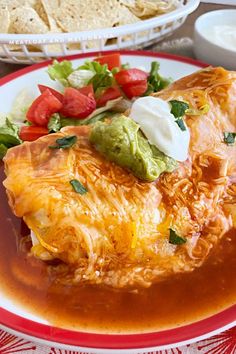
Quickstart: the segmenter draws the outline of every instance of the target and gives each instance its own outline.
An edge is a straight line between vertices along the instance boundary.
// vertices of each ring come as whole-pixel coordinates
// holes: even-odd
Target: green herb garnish
[[[57,145],[49,146],[49,148],[54,149],[66,149],[71,147],[75,144],[77,140],[77,136],[73,135],[74,136],[69,136],[57,139],[56,142]]]
[[[78,180],[74,179],[70,181],[70,183],[72,186],[75,192],[80,194],[82,195],[88,192],[88,191]]]
[[[57,113],[56,113],[52,115],[48,123],[48,126],[47,126],[50,133],[57,132],[61,129],[60,115]]]
[[[176,233],[173,229],[169,229],[170,232],[169,237],[169,243],[176,245],[181,245],[187,242],[186,238],[181,237],[178,235]]]
[[[179,127],[182,131],[186,131],[186,127],[182,118],[179,118],[175,121]]]
[[[189,107],[188,103],[182,101],[174,100],[169,101],[169,102],[171,106],[171,112],[174,116],[176,118],[182,118],[185,114],[186,110],[190,108]]]
[[[148,78],[148,88],[144,95],[145,96],[147,96],[154,92],[157,92],[163,89],[168,86],[171,82],[172,81],[169,77],[168,79],[161,76],[159,73],[160,64],[157,62],[152,62],[151,65],[151,69]]]
[[[186,112],[189,108],[189,106],[186,102],[175,100],[174,100],[169,101],[169,102],[171,106],[171,112],[174,116],[176,119],[175,121],[179,127],[182,131],[186,131],[186,127],[184,121],[182,117],[184,116]]]
[[[225,132],[223,133],[224,137],[224,142],[228,145],[233,145],[235,143],[236,133],[232,132]]]

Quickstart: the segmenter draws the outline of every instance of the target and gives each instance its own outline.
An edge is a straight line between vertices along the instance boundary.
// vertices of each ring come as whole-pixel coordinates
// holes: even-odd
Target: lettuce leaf
[[[159,73],[160,66],[159,62],[156,61],[151,63],[151,69],[148,78],[148,88],[144,95],[145,96],[149,95],[154,92],[157,92],[163,89],[169,85],[173,80],[170,78],[166,78],[162,77]]]
[[[98,121],[104,121],[104,119],[108,117],[110,118],[114,113],[105,111],[107,112],[103,112],[95,116],[83,119],[64,118],[61,118],[61,127],[70,126],[75,126],[88,125],[96,123]]]
[[[49,65],[48,68],[48,73],[51,79],[55,81],[56,80],[60,82],[63,86],[69,86],[68,80],[67,79],[68,77],[74,70],[70,61],[65,60],[61,62],[59,62],[56,60],[54,60],[52,65]]]
[[[4,159],[3,158],[5,155],[8,149],[4,144],[0,144],[0,159]]]
[[[88,70],[92,72],[94,72],[94,76],[89,80],[88,84],[92,84],[94,89],[95,94],[98,89],[103,90],[108,87],[112,86],[114,82],[114,77],[112,73],[108,68],[107,64],[102,65],[99,63],[95,61],[86,61],[83,65],[77,68],[76,70]]]
[[[47,126],[49,131],[49,133],[58,132],[61,128],[61,119],[59,114],[57,113],[56,113],[52,115],[49,121]]]
[[[6,147],[10,147],[21,144],[22,141],[21,140],[19,137],[18,132],[19,129],[18,129],[17,125],[13,124],[7,117],[4,125],[0,127],[0,144],[4,144]]]
[[[6,153],[8,148],[18,145],[22,143],[21,139],[19,137],[18,133],[18,129],[17,125],[14,124],[7,118],[6,117],[5,124],[0,127],[0,159],[2,159]]]

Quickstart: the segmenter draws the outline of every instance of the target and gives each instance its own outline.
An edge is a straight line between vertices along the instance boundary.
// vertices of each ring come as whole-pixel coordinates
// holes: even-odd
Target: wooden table
[[[219,9],[229,9],[231,8],[236,9],[236,6],[230,6],[211,4],[201,3],[197,10],[189,16],[188,17],[186,21],[174,34],[167,38],[170,40],[175,39],[183,37],[188,37],[192,38],[193,36],[193,26],[196,19],[201,15],[206,12]],[[0,62],[0,77],[2,77],[23,67],[24,67],[24,65],[14,64],[9,64]]]

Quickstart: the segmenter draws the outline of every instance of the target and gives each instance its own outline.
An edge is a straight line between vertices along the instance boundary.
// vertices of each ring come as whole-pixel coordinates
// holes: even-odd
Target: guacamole
[[[134,175],[142,180],[149,181],[153,181],[157,179],[161,173],[173,171],[177,166],[177,162],[160,151],[153,145],[149,144],[148,140],[144,137],[137,124],[130,118],[123,115],[116,116],[109,122],[97,122],[92,128],[89,139],[96,149],[98,151],[108,159],[125,168],[131,171]]]

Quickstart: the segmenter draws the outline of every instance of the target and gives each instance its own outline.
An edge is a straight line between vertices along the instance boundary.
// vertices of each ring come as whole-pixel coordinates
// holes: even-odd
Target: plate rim
[[[202,61],[187,57],[184,57],[179,55],[162,52],[157,52],[141,50],[113,50],[109,51],[98,51],[79,54],[70,55],[68,56],[64,56],[56,58],[59,62],[65,60],[73,60],[87,58],[95,56],[111,54],[115,53],[119,53],[122,55],[141,56],[148,57],[161,58],[180,62],[185,63],[199,67],[199,69],[207,67],[211,65]],[[51,64],[54,59],[50,59],[45,61],[28,66],[24,68],[20,69],[1,78],[0,79],[0,87],[13,80],[19,77],[47,66]]]
[[[149,348],[172,347],[189,343],[198,338],[210,336],[214,333],[223,331],[225,327],[230,328],[236,325],[236,304],[216,314],[201,320],[182,326],[164,330],[138,334],[100,334],[89,332],[83,332],[60,328],[30,320],[15,314],[1,307],[0,308],[0,323],[6,328],[26,336],[32,337],[41,341],[57,343],[61,345],[76,347],[109,350],[135,350]],[[209,66],[209,64],[194,59],[172,54],[140,50],[122,50],[120,51],[101,51],[79,54],[57,58],[57,61],[82,59],[95,56],[115,53],[119,52],[122,55],[141,56],[159,58],[186,63],[200,68],[204,68]],[[45,67],[52,63],[52,59],[23,68],[0,79],[0,87],[17,78],[29,73]]]
[[[177,347],[199,341],[197,340],[205,339],[221,332],[227,329],[233,328],[236,324],[236,305],[234,305],[216,314],[199,321],[171,329],[147,333],[127,334],[99,334],[91,332],[86,332],[76,331],[55,327],[30,320],[15,314],[0,307],[0,323],[5,319],[5,323],[1,323],[3,327],[7,328],[12,332],[21,334],[28,338],[33,338],[47,344],[50,343],[58,344],[63,347],[80,348],[105,351],[109,350],[109,353],[118,351],[120,352],[151,349],[150,350],[165,349]],[[167,343],[165,340],[166,337],[172,339]],[[14,321],[14,325],[10,324]],[[22,331],[22,324],[24,327]]]

